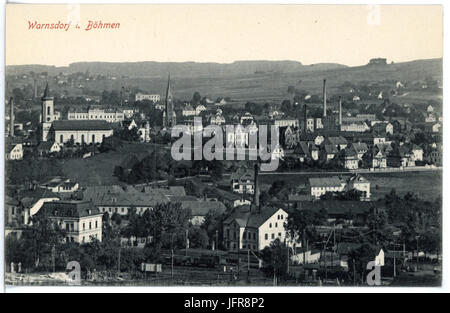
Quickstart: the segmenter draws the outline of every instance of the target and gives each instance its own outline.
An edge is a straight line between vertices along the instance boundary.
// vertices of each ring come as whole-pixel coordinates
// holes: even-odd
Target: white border
[[[141,293],[145,292],[160,293],[258,293],[320,293],[341,292],[364,293],[380,293],[389,292],[393,293],[408,292],[420,293],[441,292],[450,292],[449,278],[450,260],[448,240],[450,236],[449,222],[449,195],[443,188],[443,268],[442,287],[431,288],[391,287],[376,288],[368,287],[244,287],[119,287],[9,287],[5,291],[4,282],[4,236],[0,235],[0,248],[1,252],[0,265],[0,290],[8,292],[47,292],[78,293],[82,292],[97,293],[103,292],[126,293],[134,292]],[[192,1],[181,0],[175,1],[169,1],[135,0],[130,3],[125,1],[103,0],[92,1],[82,0],[74,1],[70,0],[40,1],[29,0],[25,1],[18,0],[13,3],[54,3],[64,4],[71,3],[90,4],[94,3],[101,4],[111,3],[116,4],[162,4],[257,4],[383,4],[427,4],[439,4],[443,6],[444,17],[449,15],[449,5],[443,1],[434,1],[430,2],[420,1],[339,1],[332,0],[324,1],[289,1],[283,0],[279,2],[263,0],[257,1],[248,0],[244,1],[233,0],[219,1],[196,0]],[[447,80],[448,70],[445,66],[449,57],[449,49],[448,30],[448,24],[443,18],[443,31],[444,35],[443,48],[443,88],[443,95],[444,99],[443,106],[443,113],[444,117],[450,116],[449,107],[445,103],[449,95],[450,87]],[[1,25],[1,43],[0,56],[1,61],[0,72],[1,80],[0,87],[2,108],[0,112],[0,119],[4,121],[5,63],[5,0],[1,0],[1,5],[3,21]],[[448,136],[450,130],[444,118],[443,129],[444,138],[443,143],[444,152],[443,167],[443,186],[450,186],[450,177],[445,169],[449,166],[450,144]],[[0,123],[1,142],[0,147],[1,158],[0,179],[0,187],[1,203],[4,203],[4,122]],[[0,214],[0,224],[1,234],[4,234],[4,214]]]

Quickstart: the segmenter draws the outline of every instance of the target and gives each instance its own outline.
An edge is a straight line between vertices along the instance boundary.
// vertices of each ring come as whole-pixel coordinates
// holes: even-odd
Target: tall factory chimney
[[[326,117],[327,113],[327,103],[326,86],[326,79],[324,79],[323,82],[323,108],[324,112],[323,113],[323,117]]]
[[[306,134],[307,128],[307,105],[305,102],[304,107],[304,131]]]
[[[339,126],[343,125],[342,124],[342,98],[343,97],[339,96]]]
[[[10,97],[10,136],[13,137],[14,137],[14,98],[12,97]]]
[[[259,201],[260,196],[259,183],[259,165],[256,163],[254,167],[254,196],[253,203],[256,208],[259,209],[260,204]]]
[[[33,85],[34,83],[33,88],[33,100],[37,98],[37,80],[35,77],[33,81]]]

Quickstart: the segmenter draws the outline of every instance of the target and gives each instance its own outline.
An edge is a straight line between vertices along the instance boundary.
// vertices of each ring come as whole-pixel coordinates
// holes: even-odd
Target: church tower
[[[48,134],[51,127],[52,122],[55,120],[54,109],[54,104],[53,102],[54,98],[50,96],[49,87],[47,82],[44,92],[44,93],[41,99],[42,103],[41,112],[41,125],[42,129],[41,134],[41,141],[47,141]]]
[[[163,126],[166,128],[170,128],[174,126],[176,124],[175,119],[175,113],[173,107],[173,97],[171,87],[170,73],[168,77],[168,82],[166,92],[165,105],[165,109],[163,121]]]

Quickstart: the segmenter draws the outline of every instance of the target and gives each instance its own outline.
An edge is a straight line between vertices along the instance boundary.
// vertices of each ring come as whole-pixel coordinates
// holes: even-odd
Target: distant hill
[[[287,73],[316,70],[320,70],[346,68],[346,65],[334,64],[326,64],[304,65],[296,61],[237,61],[229,64],[219,63],[176,62],[157,62],[150,61],[146,62],[80,62],[72,63],[67,67],[60,67],[40,65],[27,65],[7,66],[6,73],[13,75],[27,74],[31,71],[38,72],[47,72],[51,75],[57,74],[63,72],[71,73],[88,71],[92,74],[105,74],[134,77],[165,77],[169,71],[173,76],[184,77],[223,76],[237,76],[257,74],[280,73]]]

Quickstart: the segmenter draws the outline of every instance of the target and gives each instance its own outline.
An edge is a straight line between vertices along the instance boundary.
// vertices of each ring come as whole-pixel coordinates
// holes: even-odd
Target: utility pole
[[[354,258],[352,264],[353,262],[353,285],[356,285],[356,275],[355,264],[355,260]]]
[[[287,245],[287,274],[289,274],[290,269],[290,265],[289,263],[290,259],[289,248]]]
[[[174,256],[173,243],[173,239],[174,235],[172,232],[171,237],[171,276],[173,280],[173,276],[174,272],[173,274],[174,260]]]
[[[117,268],[118,274],[120,274],[120,270],[121,254],[121,246],[119,246],[118,257],[118,270]]]
[[[394,270],[393,276],[395,279],[396,275],[396,245],[394,241],[394,268],[393,266]]]
[[[55,273],[55,251],[56,253],[55,249],[55,245],[53,245],[52,249],[51,253],[52,251],[52,263],[53,273]]]
[[[250,249],[248,249],[247,262],[247,281],[249,281],[250,273]]]
[[[186,229],[186,241],[185,254],[187,257],[188,253],[189,240],[188,235],[188,229]]]
[[[215,249],[218,250],[219,244],[218,234],[218,230],[216,230],[216,245]]]

